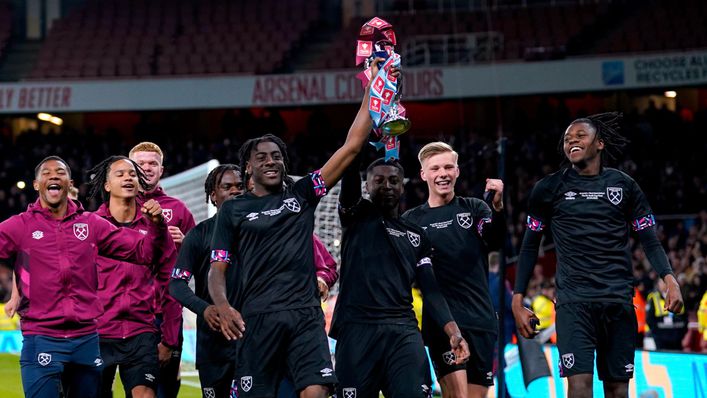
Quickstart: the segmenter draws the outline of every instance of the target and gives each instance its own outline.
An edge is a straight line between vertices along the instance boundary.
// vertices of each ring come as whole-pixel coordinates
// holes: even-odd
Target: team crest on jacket
[[[295,213],[296,213],[300,212],[301,208],[300,204],[299,203],[296,198],[289,198],[284,200],[284,206],[289,210]]]
[[[75,237],[82,241],[83,241],[88,238],[89,234],[89,228],[88,224],[84,223],[76,223],[74,224],[73,225],[73,230]]]
[[[166,222],[170,222],[172,220],[173,216],[173,210],[171,209],[164,208],[162,211],[163,216]]]
[[[243,391],[246,392],[250,391],[253,385],[252,376],[242,376],[240,380],[240,385]]]
[[[458,213],[456,216],[458,224],[463,228],[468,229],[473,225],[473,219],[470,214],[470,213],[466,212],[468,213]]]
[[[356,398],[357,396],[357,392],[356,388],[343,388],[343,397],[341,398]]]
[[[416,233],[409,231],[407,231],[407,235],[409,240],[414,247],[418,247],[420,244],[420,235]]]
[[[607,196],[610,201],[612,204],[617,205],[622,201],[622,188],[620,187],[607,187]]]

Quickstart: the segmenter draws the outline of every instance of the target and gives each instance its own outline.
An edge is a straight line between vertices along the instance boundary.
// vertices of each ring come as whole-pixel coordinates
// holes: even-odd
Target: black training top
[[[342,182],[339,212],[343,231],[340,279],[340,290],[337,300],[330,335],[335,338],[345,323],[401,324],[416,327],[417,321],[413,310],[412,284],[417,282],[422,290],[425,307],[430,306],[433,317],[442,326],[453,319],[435,281],[430,256],[430,244],[422,228],[400,218],[383,217],[371,201],[361,198],[360,179],[348,171]]]
[[[498,249],[503,238],[505,221],[501,213],[493,213],[488,205],[480,199],[459,197],[455,197],[447,205],[431,208],[427,202],[406,212],[402,217],[420,226],[426,231],[434,250],[434,273],[443,294],[449,305],[455,320],[461,327],[478,330],[497,332],[496,317],[488,287],[488,249]],[[423,329],[428,317],[423,312]]]
[[[538,233],[549,227],[556,245],[558,263],[556,281],[558,305],[574,302],[601,301],[631,303],[633,294],[633,278],[629,239],[630,228],[639,231],[655,225],[655,219],[644,195],[637,183],[623,172],[610,168],[602,168],[600,174],[593,176],[582,176],[570,167],[545,177],[536,184],[530,195],[527,222],[529,231]],[[526,285],[518,278],[515,292],[525,292]]]
[[[231,305],[245,316],[276,311],[320,306],[314,264],[312,235],[314,226],[314,212],[319,201],[326,193],[326,188],[319,172],[315,172],[284,188],[281,192],[260,197],[248,193],[226,201],[218,212],[212,242],[212,261],[224,261],[238,268],[237,294]]]
[[[212,331],[202,316],[207,307],[213,303],[209,295],[207,282],[210,265],[211,241],[215,224],[215,216],[200,223],[188,232],[184,239],[179,252],[170,283],[170,294],[184,306],[197,315],[197,330],[196,363],[199,364],[207,362],[232,360],[234,353],[234,342],[226,340],[220,331]],[[227,271],[226,275],[227,291],[230,298],[235,294],[233,273],[237,270],[231,266]],[[195,291],[190,290],[188,284],[193,276],[195,280]]]

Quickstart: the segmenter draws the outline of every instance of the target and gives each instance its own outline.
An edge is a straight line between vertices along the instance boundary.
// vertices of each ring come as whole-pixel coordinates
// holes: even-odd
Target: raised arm
[[[360,107],[347,135],[346,140],[342,147],[337,150],[321,169],[321,175],[327,187],[333,187],[340,179],[342,175],[347,168],[354,160],[364,144],[372,128],[372,122],[369,112],[369,99],[370,81],[364,90],[364,95]],[[372,64],[371,70],[372,76],[376,76],[378,72],[378,63],[386,60],[382,58],[377,58]],[[392,74],[397,77],[400,73],[397,68],[392,68]]]

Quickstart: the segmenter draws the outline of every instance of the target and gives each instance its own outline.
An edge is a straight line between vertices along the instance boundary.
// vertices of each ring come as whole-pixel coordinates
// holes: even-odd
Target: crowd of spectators
[[[659,235],[681,284],[690,320],[695,320],[696,312],[707,287],[707,171],[701,158],[707,151],[707,111],[691,112],[684,109],[673,111],[651,105],[645,112],[631,111],[625,115],[625,134],[632,140],[623,157],[615,166],[631,175],[643,189],[657,215]],[[33,167],[46,155],[55,154],[67,160],[74,173],[73,177],[80,190],[79,197],[88,209],[95,209],[98,204],[86,198],[86,171],[109,155],[126,153],[134,143],[112,132],[73,131],[67,127],[59,134],[44,134],[34,130],[13,136],[8,123],[0,120],[0,212],[0,220],[19,213],[37,198],[31,186]],[[210,135],[215,139],[207,140],[205,135],[178,137],[163,135],[153,126],[135,126],[134,140],[149,139],[159,143],[167,153],[166,174],[174,174],[215,158],[221,161],[236,161],[239,145],[248,138],[268,131],[288,138],[292,174],[302,174],[318,166],[341,143],[329,137],[325,120],[313,116],[305,134],[288,134],[286,125],[275,111],[260,112],[256,118],[247,109],[225,113],[221,134]],[[560,136],[572,119],[582,115],[572,114],[561,103],[554,105],[543,102],[532,115],[519,112],[503,121],[506,140],[505,170],[506,206],[509,213],[509,235],[506,254],[511,258],[518,250],[524,229],[525,207],[529,191],[539,179],[561,167],[561,155],[556,151]],[[494,133],[464,131],[441,135],[459,151],[461,175],[457,185],[459,195],[481,196],[485,178],[498,176],[498,147]],[[417,149],[429,139],[423,140],[413,132],[402,138],[402,161],[408,177],[404,207],[414,207],[425,199],[426,189],[418,174]],[[647,262],[638,242],[632,242],[634,267],[638,290],[645,299],[654,290],[657,277]],[[367,155],[370,160],[379,155],[370,150]],[[18,180],[26,183],[24,190],[17,186]],[[544,281],[536,280],[538,286]]]

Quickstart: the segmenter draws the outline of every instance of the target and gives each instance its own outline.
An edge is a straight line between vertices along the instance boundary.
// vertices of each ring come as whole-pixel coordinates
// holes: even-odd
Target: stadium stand
[[[707,4],[701,1],[693,0],[685,1],[678,3],[662,0],[650,2],[653,6],[642,8],[627,19],[608,35],[597,43],[593,53],[641,52],[651,51],[698,48],[707,46],[707,33],[703,27],[705,18],[707,14]]]
[[[233,2],[222,0],[200,1],[153,1],[149,2],[112,0],[108,1],[90,1],[64,18],[55,22],[41,50],[38,62],[30,75],[31,79],[120,78],[211,74],[270,73],[280,67],[288,52],[293,50],[305,33],[319,17],[319,7],[316,1],[297,0],[284,2],[269,0],[254,2]],[[274,10],[266,15],[260,10]]]
[[[12,26],[12,12],[9,4],[4,2],[0,2],[0,61],[4,55],[4,51],[9,41],[11,36]]]

